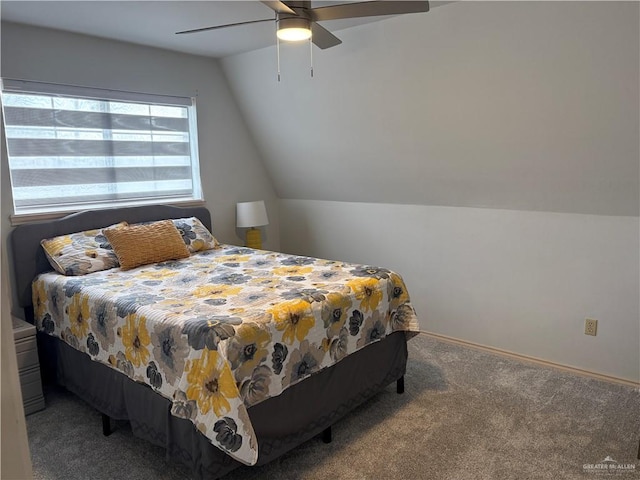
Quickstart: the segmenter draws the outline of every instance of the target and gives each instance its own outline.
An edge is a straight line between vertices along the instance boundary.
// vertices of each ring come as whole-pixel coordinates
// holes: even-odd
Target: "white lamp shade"
[[[268,225],[268,219],[264,201],[254,201],[252,202],[243,202],[237,203],[237,227],[241,228],[254,227]]]

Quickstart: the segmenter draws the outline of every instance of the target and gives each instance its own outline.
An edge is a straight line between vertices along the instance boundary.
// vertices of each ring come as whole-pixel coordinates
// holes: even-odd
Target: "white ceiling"
[[[275,44],[275,24],[268,22],[185,35],[175,35],[179,31],[223,24],[270,18],[274,17],[273,11],[258,1],[157,1],[153,0],[101,1],[66,1],[44,0],[40,1],[22,0],[7,1],[3,0],[0,7],[2,20],[39,26],[113,39],[193,54],[215,57],[222,57],[266,47]],[[334,32],[361,24],[378,21],[387,17],[370,17],[361,19],[339,20],[323,22],[323,26]],[[345,0],[330,2],[313,2],[311,6],[351,3]]]

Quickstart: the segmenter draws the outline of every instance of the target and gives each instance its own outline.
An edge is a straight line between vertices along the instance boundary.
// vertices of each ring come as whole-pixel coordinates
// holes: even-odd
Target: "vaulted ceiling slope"
[[[274,12],[260,1],[190,0],[159,1],[155,0],[96,0],[90,1],[66,0],[3,0],[0,4],[2,20],[118,40],[187,53],[217,58],[266,47],[275,44],[275,23],[267,22],[208,31],[189,35],[175,35],[177,31],[263,19],[275,18]],[[332,31],[381,20],[388,17],[367,17],[351,19],[326,21],[321,23]],[[354,0],[339,1],[313,1],[313,7],[352,2]],[[449,2],[435,1],[436,5]]]
[[[637,216],[639,212],[639,130],[639,6],[638,2],[455,2],[422,14],[402,16],[341,31],[342,46],[312,53],[314,77],[310,79],[310,53],[307,45],[286,45],[280,49],[281,81],[277,81],[276,51],[273,47],[227,57],[220,61],[281,198],[434,205],[469,206],[576,213]]]

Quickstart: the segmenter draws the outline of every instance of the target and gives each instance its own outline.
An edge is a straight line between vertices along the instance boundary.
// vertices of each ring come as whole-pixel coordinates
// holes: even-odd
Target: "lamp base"
[[[251,227],[246,232],[246,246],[250,248],[257,249],[262,249],[261,236],[261,232],[259,229]]]

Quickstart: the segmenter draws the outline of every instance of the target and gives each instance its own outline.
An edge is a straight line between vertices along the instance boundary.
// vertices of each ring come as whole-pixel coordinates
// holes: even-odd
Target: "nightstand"
[[[45,408],[42,386],[36,338],[36,327],[16,317],[12,317],[14,339],[17,357],[17,361],[25,415],[41,410]]]

